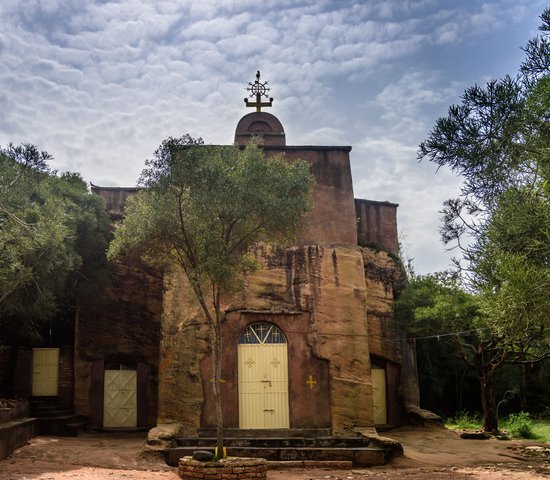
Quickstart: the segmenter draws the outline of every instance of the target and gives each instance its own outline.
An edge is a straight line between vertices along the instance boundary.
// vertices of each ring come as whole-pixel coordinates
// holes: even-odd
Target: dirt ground
[[[535,442],[520,442],[491,440],[462,440],[454,433],[439,427],[425,428],[406,427],[391,431],[386,435],[401,442],[404,447],[405,455],[394,460],[390,465],[366,469],[357,468],[340,470],[320,468],[273,470],[268,472],[268,480],[337,480],[386,479],[403,477],[407,480],[516,480],[550,479],[550,445],[542,445],[548,450],[532,456],[524,447],[540,445]],[[59,480],[63,479],[84,480],[132,480],[179,479],[176,470],[157,460],[140,458],[139,454],[146,434],[110,433],[96,434],[82,434],[77,438],[57,437],[36,437],[28,445],[16,450],[12,456],[0,462],[0,480]]]

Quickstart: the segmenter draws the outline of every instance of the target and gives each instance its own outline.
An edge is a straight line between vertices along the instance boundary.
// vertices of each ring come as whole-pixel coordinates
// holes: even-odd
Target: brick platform
[[[191,457],[184,457],[179,460],[178,473],[183,480],[245,480],[259,480],[267,478],[267,463],[266,459],[256,458],[228,457],[217,462],[202,462],[195,460]]]

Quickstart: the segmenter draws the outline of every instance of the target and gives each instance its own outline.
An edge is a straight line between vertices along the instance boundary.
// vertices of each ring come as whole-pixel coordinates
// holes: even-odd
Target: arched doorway
[[[257,322],[248,326],[240,336],[238,348],[239,409],[239,425],[241,429],[266,429],[289,428],[288,375],[288,359],[286,338],[282,331],[275,325],[264,322]]]

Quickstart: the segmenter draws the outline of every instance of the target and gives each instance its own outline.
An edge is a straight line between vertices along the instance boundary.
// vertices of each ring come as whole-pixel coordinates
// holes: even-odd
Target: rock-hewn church
[[[288,161],[299,158],[309,161],[314,178],[314,208],[296,246],[279,250],[260,245],[253,252],[263,268],[245,278],[241,294],[231,298],[225,306],[222,393],[225,427],[229,430],[295,431],[320,432],[334,436],[365,432],[377,427],[403,424],[408,411],[419,406],[414,348],[401,337],[393,324],[392,301],[403,275],[397,260],[398,247],[396,218],[397,204],[354,198],[350,165],[350,146],[287,146],[284,128],[278,118],[262,110],[262,87],[258,74],[251,90],[256,98],[256,111],[241,118],[236,127],[234,143],[244,146],[253,136],[262,137],[265,156],[283,153]],[[178,424],[181,436],[205,435],[215,427],[215,418],[208,327],[183,274],[172,273],[168,279],[136,258],[112,265],[108,286],[95,300],[77,308],[74,352],[62,348],[58,357],[62,363],[55,394],[73,403],[77,413],[89,416],[91,425],[100,429],[150,427],[168,423]],[[126,200],[136,188],[93,187],[93,192],[102,197],[114,221],[121,218]]]

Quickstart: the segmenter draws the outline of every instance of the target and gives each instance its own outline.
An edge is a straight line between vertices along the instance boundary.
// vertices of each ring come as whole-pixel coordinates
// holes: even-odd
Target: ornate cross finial
[[[266,81],[263,83],[260,82],[260,71],[257,71],[255,83],[249,82],[248,84],[249,86],[245,89],[251,93],[250,98],[255,98],[255,102],[249,102],[248,98],[244,99],[247,107],[256,107],[256,112],[261,112],[261,107],[272,107],[273,98],[268,97],[267,92],[271,89],[265,86],[269,83]],[[269,102],[261,102],[262,97],[269,98]]]

